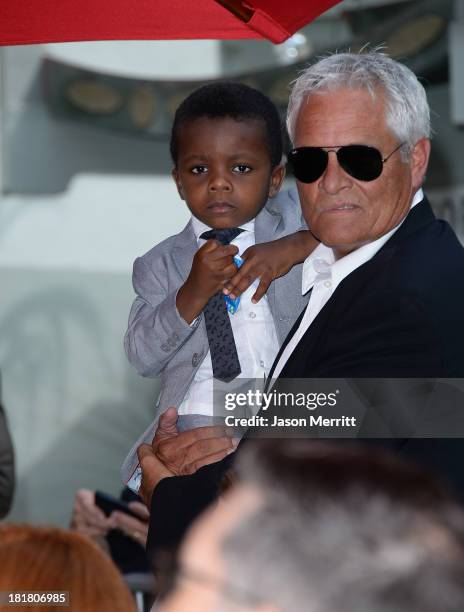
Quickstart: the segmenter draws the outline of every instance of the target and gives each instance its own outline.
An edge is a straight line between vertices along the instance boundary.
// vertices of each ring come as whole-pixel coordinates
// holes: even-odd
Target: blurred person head
[[[225,612],[229,611],[282,612],[461,612],[464,608],[464,514],[443,488],[423,471],[378,450],[292,440],[267,440],[248,444],[237,463],[238,483],[226,496],[224,502],[207,511],[192,528],[181,550],[176,588],[163,604],[161,612]]]
[[[303,71],[294,84],[288,105],[287,126],[294,148],[288,155],[297,181],[304,216],[314,235],[340,257],[386,234],[401,222],[409,211],[413,197],[423,182],[430,152],[430,112],[424,88],[409,68],[378,51],[365,51],[358,53],[336,53],[320,60]]]
[[[4,524],[0,526],[0,591],[7,592],[30,591],[69,592],[70,609],[79,612],[98,612],[109,610],[113,612],[136,612],[133,598],[116,567],[107,555],[88,538],[72,531],[51,527],[36,527],[25,525]],[[28,610],[46,611],[56,610],[56,604],[28,606]],[[9,610],[10,606],[0,604],[0,610]]]
[[[183,101],[176,111],[171,136],[170,148],[174,166],[172,174],[180,196],[184,200],[194,216],[210,227],[217,229],[222,229],[239,226],[255,218],[269,198],[277,194],[285,174],[285,169],[281,163],[283,150],[281,121],[278,111],[269,98],[257,90],[241,83],[231,82],[219,82],[206,85],[196,90]]]

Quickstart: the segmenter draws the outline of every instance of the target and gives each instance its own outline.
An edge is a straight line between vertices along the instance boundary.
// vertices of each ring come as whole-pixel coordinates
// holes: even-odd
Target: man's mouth
[[[358,205],[350,203],[339,203],[341,204],[337,204],[324,208],[324,212],[333,213],[339,213],[350,212],[360,210],[360,208]]]

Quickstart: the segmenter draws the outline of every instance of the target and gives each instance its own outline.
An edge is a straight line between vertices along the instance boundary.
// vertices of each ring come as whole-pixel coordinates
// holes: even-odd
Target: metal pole
[[[6,150],[5,137],[6,97],[5,90],[5,49],[0,46],[0,200],[5,192],[5,154]]]

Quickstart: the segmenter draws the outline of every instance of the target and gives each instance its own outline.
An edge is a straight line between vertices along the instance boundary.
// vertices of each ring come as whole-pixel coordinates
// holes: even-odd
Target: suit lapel
[[[182,232],[177,235],[172,251],[173,260],[177,270],[183,282],[186,280],[190,272],[194,255],[198,249],[197,241],[193,229],[191,219]]]

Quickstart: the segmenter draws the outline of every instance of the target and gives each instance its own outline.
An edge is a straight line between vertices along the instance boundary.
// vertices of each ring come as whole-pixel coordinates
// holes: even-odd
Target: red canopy
[[[248,1],[236,0],[0,0],[0,45],[5,45],[94,40],[143,40],[166,39],[223,39],[266,38],[275,43],[280,43],[340,0],[252,0]]]

